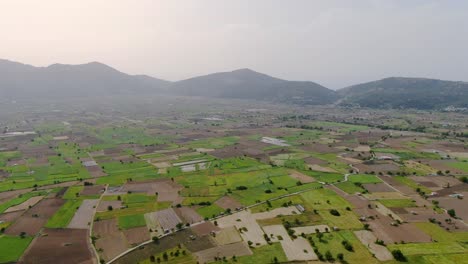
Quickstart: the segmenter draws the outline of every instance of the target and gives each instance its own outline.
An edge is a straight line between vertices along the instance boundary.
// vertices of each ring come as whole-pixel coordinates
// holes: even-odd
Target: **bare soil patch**
[[[77,229],[46,229],[41,232],[41,235],[36,238],[21,259],[19,263],[28,263],[47,264],[51,263],[78,264],[94,264],[93,255],[88,242],[88,237],[87,230]]]
[[[145,225],[144,227],[140,227],[128,229],[123,231],[124,234],[128,242],[131,246],[135,246],[150,239],[150,233],[147,227]]]
[[[224,196],[222,197],[216,201],[215,200],[215,204],[224,209],[229,209],[234,210],[242,207],[242,204],[233,198],[229,196]]]
[[[107,201],[101,200],[99,203],[98,207],[97,205],[97,210],[98,212],[102,212],[107,211],[109,206],[112,206],[113,209],[118,209],[122,207],[122,201]]]
[[[12,222],[19,218],[24,212],[25,211],[17,211],[9,213],[4,213],[0,214],[0,221],[8,222]]]
[[[191,224],[199,222],[203,220],[203,217],[198,214],[195,210],[189,207],[183,207],[179,208],[176,208],[174,209],[176,213],[180,218],[184,220],[184,221],[182,222]]]
[[[239,256],[252,255],[253,253],[245,242],[238,242],[236,243],[230,244],[217,246],[212,248],[201,251],[195,252],[194,254],[197,258],[199,263],[206,263],[211,262],[215,260],[215,258],[224,258],[222,257],[230,258],[233,256]]]
[[[111,219],[107,220],[102,220],[94,222],[93,227],[93,234],[98,237],[102,237],[114,234],[118,232],[118,228],[117,221],[116,219]]]
[[[99,253],[103,259],[107,261],[115,257],[126,250],[127,250],[128,246],[126,239],[123,233],[122,232],[118,232],[111,235],[106,236],[101,238],[96,241],[96,247],[100,253]]]
[[[395,190],[393,189],[385,183],[366,183],[368,184],[363,184],[363,187],[367,190],[372,193],[377,192],[394,192]]]
[[[84,196],[91,195],[98,195],[102,194],[105,190],[105,186],[101,185],[94,185],[90,186],[84,186],[83,190],[81,191],[80,195]]]
[[[197,224],[191,227],[192,231],[198,235],[199,236],[203,236],[208,235],[213,232],[218,232],[220,229],[212,223],[210,222],[202,222],[204,223]]]
[[[303,183],[308,183],[317,181],[313,178],[314,177],[309,176],[294,170],[290,170],[288,175],[294,179],[295,179]]]
[[[32,208],[27,211],[14,223],[7,229],[5,233],[11,235],[18,235],[24,232],[28,235],[34,235],[38,233],[41,228],[45,225],[48,220],[65,202],[65,201],[61,199],[54,198],[52,199],[44,199],[42,200]]]

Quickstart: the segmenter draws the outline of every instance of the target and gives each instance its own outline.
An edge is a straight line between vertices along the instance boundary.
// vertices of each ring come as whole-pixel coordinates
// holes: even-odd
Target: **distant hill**
[[[148,76],[138,75],[134,76],[123,73],[103,64],[96,62],[78,65],[74,65],[54,64],[47,67],[36,67],[6,60],[0,60],[0,96],[3,98],[9,98],[13,99],[22,98],[53,98],[71,96],[90,96],[119,94],[142,93],[153,93],[157,90],[161,90],[168,86],[170,82],[154,78]]]
[[[319,105],[332,104],[344,106],[356,106],[374,108],[404,108],[427,109],[441,109],[448,106],[461,107],[468,107],[468,83],[430,79],[393,77],[371,82],[355,85],[335,91],[326,88],[316,83],[308,81],[289,81],[276,78],[248,69],[241,69],[228,72],[215,73],[175,82],[171,82],[144,75],[130,75],[98,62],[76,65],[54,64],[47,67],[37,67],[0,59],[0,100],[48,98],[56,100],[71,97],[84,97],[122,95],[160,95],[164,94],[232,99],[249,99],[283,103],[290,103],[304,105]]]
[[[427,109],[441,109],[448,106],[463,107],[468,107],[468,82],[460,82],[431,79],[417,78],[392,77],[376,81],[354,85],[337,91],[342,98],[340,102],[341,105],[357,105],[362,107],[377,108],[404,108]]]
[[[249,99],[264,100],[278,102],[302,104],[311,104],[315,105],[332,103],[338,99],[337,93],[318,84],[313,82],[301,81],[288,81],[276,78],[247,69],[234,70],[236,71],[216,73],[180,81],[174,83],[170,86],[169,90],[172,94],[221,98],[228,98]]]

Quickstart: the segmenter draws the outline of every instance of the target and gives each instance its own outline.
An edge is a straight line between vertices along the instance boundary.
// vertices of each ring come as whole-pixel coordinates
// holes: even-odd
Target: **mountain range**
[[[334,91],[314,82],[306,81],[291,81],[279,79],[248,69],[241,69],[228,72],[215,73],[174,82],[167,81],[144,75],[130,75],[98,62],[76,65],[54,64],[47,67],[36,67],[6,60],[0,60],[0,98],[7,99],[38,98],[49,98],[56,99],[70,97],[84,97],[133,94],[152,95],[159,95],[164,94],[173,95],[262,100],[266,101],[307,105],[324,105],[333,104],[345,106],[356,106],[374,108],[395,108],[440,109],[448,106],[461,107],[468,107],[468,83],[430,79],[394,77],[351,86]]]

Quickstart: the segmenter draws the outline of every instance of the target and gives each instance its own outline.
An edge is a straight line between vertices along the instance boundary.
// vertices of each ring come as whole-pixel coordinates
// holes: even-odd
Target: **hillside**
[[[170,93],[181,95],[210,97],[221,98],[230,98],[264,100],[280,102],[303,104],[328,104],[333,102],[339,98],[336,92],[328,89],[316,83],[312,82],[288,81],[276,78],[247,69],[241,69],[230,72],[221,72],[193,78],[174,83],[170,88]]]
[[[379,108],[404,108],[427,109],[440,109],[448,106],[463,107],[468,107],[468,82],[463,82],[447,81],[432,79],[392,77],[376,81],[356,85],[341,89],[337,92],[342,96],[341,105],[357,105],[362,107]]]

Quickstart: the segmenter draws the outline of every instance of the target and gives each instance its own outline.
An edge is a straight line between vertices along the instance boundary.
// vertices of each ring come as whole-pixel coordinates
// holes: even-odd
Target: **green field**
[[[466,173],[468,173],[468,162],[466,161],[462,161],[458,162],[452,162],[447,164],[452,167],[460,170]]]
[[[353,183],[348,181],[349,182],[344,182],[336,184],[334,185],[349,194],[360,193],[364,192],[365,190],[362,188]]]
[[[74,216],[75,213],[80,206],[82,202],[82,200],[68,200],[48,221],[45,226],[49,228],[63,228],[67,227],[71,220]]]
[[[273,263],[274,258],[276,257],[279,263],[288,262],[285,254],[280,243],[273,243],[270,245],[266,245],[261,247],[255,248],[252,250],[254,254],[250,256],[237,257],[237,261],[232,261],[229,263],[241,263],[245,264],[256,263]]]
[[[137,215],[127,215],[118,217],[118,225],[120,229],[128,229],[136,227],[146,226],[146,222],[144,216],[145,215],[139,214]]]
[[[344,254],[344,260],[350,263],[379,263],[371,254],[367,249],[356,237],[351,231],[340,231],[336,232],[324,233],[323,237],[321,240],[315,235],[310,235],[316,247],[322,255],[325,255],[326,251],[330,251],[335,260],[338,253]],[[353,246],[353,251],[346,250],[342,244],[342,241],[347,241]]]
[[[412,207],[416,207],[416,205],[415,201],[408,199],[383,199],[378,201],[383,205],[387,207],[394,208],[401,208]]]
[[[359,183],[363,184],[372,183],[378,183],[382,182],[378,177],[374,175],[363,174],[359,174],[355,175],[353,174],[348,176],[348,180],[353,183]]]
[[[30,243],[33,238],[31,237],[19,238],[21,237],[13,237],[4,235],[0,235],[0,263],[6,263],[13,262],[19,259]]]

